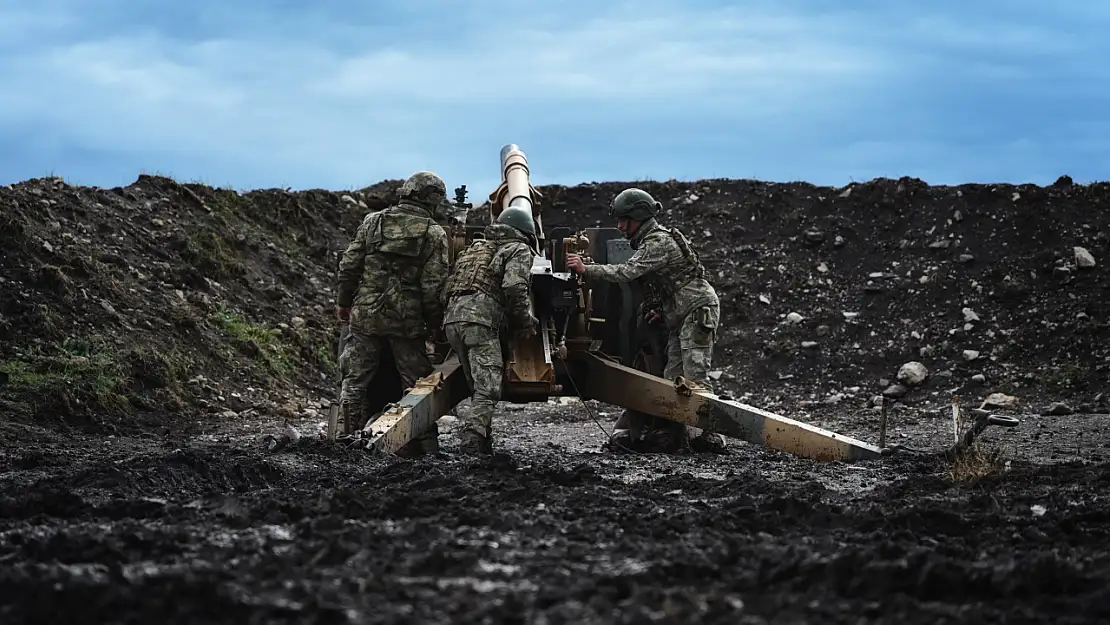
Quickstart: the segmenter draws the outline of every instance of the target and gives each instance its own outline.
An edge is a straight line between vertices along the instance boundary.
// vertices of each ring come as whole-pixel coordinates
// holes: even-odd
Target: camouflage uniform
[[[343,377],[340,399],[345,418],[364,422],[369,415],[364,414],[364,394],[378,370],[383,348],[391,349],[403,384],[407,389],[434,370],[427,352],[426,342],[442,324],[443,308],[440,295],[449,273],[447,234],[434,219],[434,212],[445,197],[445,183],[431,172],[418,172],[409,178],[400,189],[401,200],[395,205],[366,217],[340,260],[338,306],[350,309],[350,334],[339,364]],[[416,438],[410,447],[401,452],[435,452],[438,448],[438,427]]]
[[[641,220],[641,224],[629,241],[635,253],[626,263],[609,265],[586,265],[583,277],[589,281],[624,282],[641,281],[644,293],[643,311],[656,311],[662,316],[667,332],[665,378],[672,380],[681,375],[713,392],[713,386],[708,377],[720,316],[720,306],[717,294],[706,278],[706,272],[688,239],[678,230],[660,225],[654,217],[660,205],[647,193],[638,189],[627,189],[614,199],[612,211],[615,216]],[[723,437],[705,435],[698,441],[712,447],[724,445]]]
[[[444,330],[453,350],[457,353],[472,391],[473,411],[464,421],[460,436],[464,453],[491,453],[492,417],[501,395],[504,366],[501,338],[505,329],[511,329],[518,333],[534,330],[537,323],[531,312],[530,291],[530,274],[535,254],[527,237],[535,232],[531,214],[522,209],[508,208],[499,215],[498,222],[486,227],[483,239],[478,239],[460,254],[444,294],[447,301]]]

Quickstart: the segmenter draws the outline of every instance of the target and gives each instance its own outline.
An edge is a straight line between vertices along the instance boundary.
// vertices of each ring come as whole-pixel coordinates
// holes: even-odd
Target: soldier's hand
[[[348,323],[350,319],[350,308],[337,307],[337,319],[342,323]]]
[[[647,323],[652,324],[658,322],[661,318],[661,314],[657,310],[653,309],[648,311],[644,315],[644,319]]]
[[[571,253],[567,253],[567,268],[580,274],[585,271],[585,265],[580,255]]]
[[[534,315],[530,315],[530,324],[527,326],[516,330],[514,334],[519,339],[525,339],[530,338],[536,335],[536,332],[539,325],[539,320]]]

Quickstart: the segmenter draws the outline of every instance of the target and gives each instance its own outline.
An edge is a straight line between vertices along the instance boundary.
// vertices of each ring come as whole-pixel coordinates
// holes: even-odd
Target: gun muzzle
[[[500,156],[502,182],[506,185],[507,189],[502,208],[513,207],[525,208],[529,213],[533,213],[532,192],[530,182],[530,175],[526,156],[516,144],[507,144],[501,149]]]

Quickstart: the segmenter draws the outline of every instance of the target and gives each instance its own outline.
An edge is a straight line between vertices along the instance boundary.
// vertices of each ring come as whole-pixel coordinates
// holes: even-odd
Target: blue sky
[[[354,188],[428,168],[441,174],[450,187],[465,183],[477,199],[498,182],[498,153],[503,143],[516,142],[528,154],[535,184],[647,179],[746,178],[838,185],[879,176],[915,175],[933,184],[991,181],[1050,183],[1065,172],[1080,182],[1110,178],[1110,3],[1016,0],[901,2],[815,0],[750,2],[419,0],[192,0],[0,0],[0,184],[43,175],[61,175],[72,183],[111,186],[130,183],[142,172],[232,187]]]

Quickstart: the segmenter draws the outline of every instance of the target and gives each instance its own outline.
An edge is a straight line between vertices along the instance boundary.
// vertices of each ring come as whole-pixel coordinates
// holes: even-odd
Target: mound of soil
[[[109,189],[73,187],[56,178],[32,180],[0,189],[0,367],[6,382],[0,390],[7,414],[36,421],[114,429],[173,414],[211,413],[230,418],[252,409],[291,414],[306,407],[297,390],[329,388],[335,372],[334,275],[336,260],[365,213],[386,206],[398,181],[386,181],[357,193],[258,191],[244,194],[145,175],[128,187]]]
[[[873,407],[880,392],[909,403],[947,403],[951,394],[978,399],[999,391],[1038,410],[1059,399],[1055,412],[1100,410],[1110,374],[1110,346],[1106,303],[1110,184],[1079,186],[1064,178],[1050,187],[995,185],[931,187],[916,179],[880,179],[839,189],[735,180],[641,183],[664,204],[663,222],[680,227],[694,239],[724,303],[715,375],[724,388],[759,406],[788,412],[826,406],[831,412]],[[116,428],[171,414],[219,414],[229,419],[251,409],[287,415],[319,410],[307,394],[331,396],[335,374],[334,272],[338,255],[364,214],[393,202],[399,181],[391,180],[354,192],[260,190],[246,194],[145,175],[126,188],[75,188],[54,177],[0,188],[0,365],[2,410],[17,417]],[[610,225],[604,209],[625,183],[545,187],[545,227]],[[917,362],[915,375],[898,375],[907,362]]]

